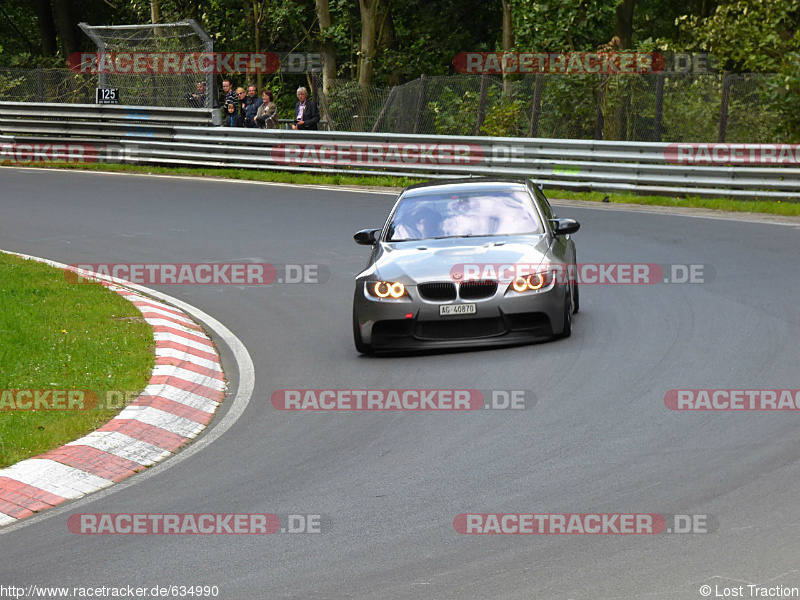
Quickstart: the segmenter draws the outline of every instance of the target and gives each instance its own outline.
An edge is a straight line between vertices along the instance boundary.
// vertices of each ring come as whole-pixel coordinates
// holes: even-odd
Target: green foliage
[[[499,1],[488,2],[481,0],[406,0],[392,2],[391,7],[397,45],[396,50],[382,49],[376,56],[376,81],[382,85],[389,73],[399,74],[402,81],[417,79],[420,74],[435,75],[445,75],[452,72],[452,61],[458,52],[491,51],[496,50],[502,19],[502,7]]]
[[[547,75],[544,80],[545,84],[543,92],[538,131],[538,136],[573,139],[589,139],[593,138],[596,117],[598,77],[593,75],[577,75],[568,77],[560,75]]]
[[[445,86],[435,101],[428,102],[427,109],[434,114],[435,133],[441,135],[472,135],[475,131],[478,103],[478,93],[468,90],[462,93],[455,92],[450,86]]]
[[[614,34],[614,26],[617,3],[604,0],[540,0],[531,2],[513,2],[512,7],[517,49],[539,52],[552,52],[592,50],[608,42]]]
[[[13,101],[18,97],[17,94],[21,87],[24,81],[24,77],[12,77],[5,75],[0,71],[0,100]]]
[[[777,74],[764,87],[761,93],[761,99],[774,122],[772,129],[774,139],[784,141],[800,141],[800,76],[797,71],[800,66],[800,4],[794,1],[780,0],[736,0],[718,6],[714,12],[706,18],[688,14],[679,17],[676,22],[679,26],[684,40],[681,49],[708,51],[718,57],[722,68],[736,72],[752,71]]]
[[[327,98],[327,106],[330,117],[334,120],[334,126],[337,130],[370,131],[377,118],[389,93],[389,89],[372,87],[364,91],[357,81],[345,80],[339,80],[330,89]]]
[[[708,78],[700,79],[679,75],[666,78],[664,85],[664,97],[662,125],[665,139],[676,142],[705,142],[716,141],[718,134],[722,87],[721,78]]]
[[[800,51],[795,51],[787,54],[786,66],[782,66],[780,70],[767,84],[766,96],[772,106],[777,112],[779,116],[778,123],[778,141],[790,143],[800,143]]]
[[[512,101],[504,99],[487,111],[486,117],[482,126],[481,130],[484,135],[498,137],[515,137],[523,133],[521,130],[520,123],[524,109],[523,103],[520,100]]]
[[[345,85],[354,77],[361,26],[358,0],[329,0],[332,25],[320,32],[313,0],[160,0],[162,22],[196,18],[214,40],[215,51],[255,51],[256,32],[264,52],[316,52],[324,41],[334,42],[340,84],[330,101],[341,128],[363,129],[375,121],[386,98],[385,84],[417,80],[422,73],[432,76],[452,74],[454,57],[460,52],[495,51],[501,46],[502,3],[479,0],[382,0],[381,7],[391,10],[387,19],[380,18],[372,94]],[[641,51],[708,51],[722,59],[721,67],[732,72],[766,72],[776,74],[751,88],[737,84],[730,100],[729,138],[800,142],[800,0],[636,0],[633,24],[634,47]],[[599,100],[603,106],[605,139],[642,139],[654,124],[654,95],[647,78],[615,77],[605,83],[604,96],[598,96],[598,76],[548,77],[537,132],[542,136],[593,138]],[[609,43],[614,35],[618,0],[512,0],[516,50],[542,52],[592,51]],[[709,76],[691,82],[672,76],[665,86],[664,115],[665,139],[716,140],[719,117],[720,83]],[[43,57],[35,6],[30,0],[4,0],[5,26],[0,28],[0,67],[64,66],[65,56]],[[448,87],[428,91],[422,129],[430,133],[474,134],[479,95],[472,83],[448,83]],[[142,24],[150,22],[150,0],[115,0],[108,2],[70,1],[74,19],[94,24]],[[259,77],[264,86],[274,89],[281,117],[291,116],[297,85],[308,85],[305,74],[281,74]],[[48,99],[88,101],[92,82],[64,79],[46,83]],[[511,132],[514,108],[498,105],[500,95],[492,84],[486,106],[488,129]],[[39,91],[38,84],[9,70],[0,81],[0,97],[21,97]],[[517,85],[511,102],[519,104],[517,130],[524,135],[529,127],[530,85]],[[416,105],[408,97],[392,109],[395,123],[414,119]],[[244,86],[256,76],[232,73],[234,86]],[[152,98],[153,81],[142,81],[143,95]],[[94,50],[92,40],[80,33],[80,42],[86,50]]]
[[[737,0],[717,7],[716,11],[706,18],[695,15],[681,15],[676,22],[686,37],[685,48],[711,52],[721,59],[725,69],[739,71],[776,72],[786,61],[786,53],[800,49],[800,38],[795,32],[800,16],[800,4],[785,0]]]

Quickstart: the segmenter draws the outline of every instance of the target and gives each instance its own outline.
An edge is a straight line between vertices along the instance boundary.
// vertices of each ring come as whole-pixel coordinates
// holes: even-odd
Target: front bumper
[[[492,297],[474,300],[430,301],[420,297],[415,286],[406,286],[408,297],[398,300],[376,298],[366,293],[363,281],[357,281],[354,299],[354,318],[364,344],[370,345],[375,350],[393,350],[489,346],[515,344],[550,338],[562,331],[563,327],[565,296],[568,288],[564,285],[555,285],[544,291],[521,294],[506,294],[506,286],[500,286]],[[439,316],[439,305],[476,304],[476,312],[467,316]]]

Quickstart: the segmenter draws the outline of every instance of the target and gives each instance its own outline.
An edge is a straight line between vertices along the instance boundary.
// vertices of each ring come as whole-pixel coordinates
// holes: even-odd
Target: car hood
[[[489,265],[497,269],[502,265],[526,264],[535,267],[540,265],[546,256],[548,248],[547,238],[543,234],[511,237],[448,238],[444,239],[382,243],[373,267],[365,273],[386,281],[399,281],[407,285],[436,281],[450,281],[456,274],[465,272],[465,264],[469,274],[477,273],[479,278],[492,278]]]

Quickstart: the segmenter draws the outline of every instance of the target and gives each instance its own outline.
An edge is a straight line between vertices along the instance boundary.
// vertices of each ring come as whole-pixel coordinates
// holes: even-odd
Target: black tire
[[[565,296],[564,309],[564,318],[562,331],[558,338],[567,338],[571,336],[572,330],[572,316],[573,312],[572,291],[571,287],[568,287],[568,291]]]
[[[360,332],[359,323],[354,310],[353,315],[353,334],[355,347],[358,352],[362,354],[372,354],[373,352],[372,346],[363,342]]]
[[[573,288],[573,313],[578,313],[579,309],[579,286],[576,281]]]

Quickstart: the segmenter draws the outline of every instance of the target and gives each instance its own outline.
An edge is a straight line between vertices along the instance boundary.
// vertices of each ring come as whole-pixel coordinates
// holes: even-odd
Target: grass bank
[[[0,253],[0,418],[0,468],[42,453],[85,435],[111,419],[119,410],[41,409],[45,404],[26,406],[33,400],[19,391],[52,391],[44,400],[50,407],[53,403],[53,391],[90,390],[103,397],[108,390],[140,392],[147,384],[154,364],[152,330],[135,307],[122,297],[98,284],[68,282],[62,271],[38,262]]]

